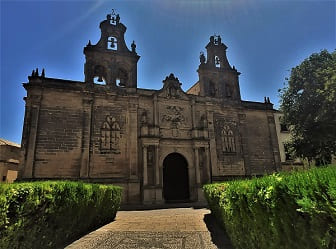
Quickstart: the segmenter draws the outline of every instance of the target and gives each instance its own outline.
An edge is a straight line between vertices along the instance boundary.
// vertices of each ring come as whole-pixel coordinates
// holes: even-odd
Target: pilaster
[[[82,144],[81,157],[80,178],[88,178],[89,174],[90,155],[89,151],[90,151],[91,132],[92,114],[93,99],[92,96],[91,96],[86,93],[84,98],[83,99],[83,118],[82,139]]]
[[[128,141],[128,148],[129,164],[129,168],[130,178],[135,179],[139,178],[138,177],[138,143],[135,141],[138,141],[138,116],[137,112],[138,102],[137,104],[138,99],[134,97],[134,98],[130,99],[130,101],[128,111],[128,130],[129,134]]]
[[[200,176],[199,161],[199,149],[196,147],[194,147],[194,161],[195,165],[196,181],[197,187],[201,186],[200,185]]]
[[[273,155],[274,165],[274,169],[272,170],[280,171],[281,167],[280,160],[280,155],[278,141],[275,124],[274,116],[272,111],[267,111],[268,126],[269,130],[270,141],[270,145],[272,149]]]
[[[42,93],[39,94],[41,95],[33,95],[28,97],[28,101],[30,102],[30,126],[28,139],[27,144],[27,154],[22,176],[24,178],[34,178],[34,174],[35,154],[36,144],[38,127],[39,119],[39,114],[41,103],[42,97]]]
[[[148,178],[147,165],[147,146],[145,145],[143,145],[143,185],[144,187],[147,186],[148,182]]]

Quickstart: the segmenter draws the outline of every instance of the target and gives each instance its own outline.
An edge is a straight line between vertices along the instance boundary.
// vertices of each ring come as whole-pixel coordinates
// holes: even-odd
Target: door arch
[[[189,189],[188,164],[185,158],[181,154],[177,153],[172,153],[167,155],[163,162],[163,196],[166,201],[185,201],[189,200],[190,196]]]

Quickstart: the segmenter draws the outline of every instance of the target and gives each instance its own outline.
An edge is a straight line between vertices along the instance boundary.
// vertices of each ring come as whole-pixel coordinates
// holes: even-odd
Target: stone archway
[[[163,196],[166,201],[171,202],[181,201],[185,201],[189,200],[190,196],[189,188],[188,165],[187,161],[181,154],[177,153],[172,153],[167,155],[163,162]]]

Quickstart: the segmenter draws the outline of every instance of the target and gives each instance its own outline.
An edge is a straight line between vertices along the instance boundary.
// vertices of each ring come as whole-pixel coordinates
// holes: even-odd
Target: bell
[[[220,61],[218,57],[216,57],[215,61],[216,65],[219,65],[220,63]]]
[[[103,82],[102,76],[99,76],[98,78],[98,82]]]

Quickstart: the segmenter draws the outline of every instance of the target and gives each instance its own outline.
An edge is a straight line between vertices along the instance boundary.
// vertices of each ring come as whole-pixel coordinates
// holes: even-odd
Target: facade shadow
[[[224,229],[218,224],[214,215],[210,214],[205,214],[203,219],[210,233],[213,244],[215,244],[216,245],[218,249],[234,249],[228,236]]]

